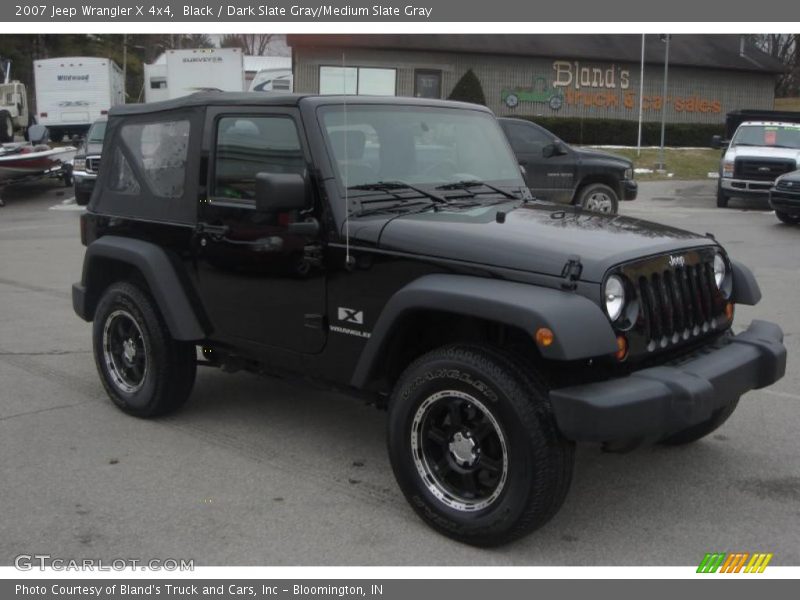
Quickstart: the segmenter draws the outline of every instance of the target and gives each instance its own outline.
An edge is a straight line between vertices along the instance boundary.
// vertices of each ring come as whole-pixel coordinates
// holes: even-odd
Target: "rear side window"
[[[138,195],[141,190],[138,182],[127,160],[119,147],[115,147],[112,157],[109,177],[108,188],[121,194],[132,195]]]
[[[502,121],[501,125],[507,136],[514,151],[518,153],[540,153],[544,146],[553,142],[553,138],[533,125],[521,122]]]
[[[183,196],[186,173],[186,166],[188,154],[190,125],[188,120],[154,122],[123,125],[121,132],[122,140],[129,150],[136,169],[142,173],[149,188],[155,195],[166,198],[178,198]]]
[[[215,197],[245,200],[252,200],[255,196],[255,181],[257,173],[289,173],[304,174],[305,163],[295,122],[290,117],[268,116],[232,116],[219,119],[217,129],[213,189],[212,193]]]

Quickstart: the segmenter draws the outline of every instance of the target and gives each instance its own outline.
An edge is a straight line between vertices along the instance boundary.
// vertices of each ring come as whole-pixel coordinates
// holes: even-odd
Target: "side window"
[[[140,192],[140,187],[128,162],[119,147],[116,147],[112,156],[108,187],[111,190],[122,194],[133,195],[138,195]]]
[[[147,184],[155,195],[166,198],[178,198],[183,197],[190,127],[188,119],[179,121],[165,121],[143,124],[131,124],[123,126],[120,136],[130,152],[136,165],[144,176]],[[124,168],[131,169],[123,156],[120,165],[120,175],[124,175]]]
[[[503,127],[508,137],[514,151],[520,153],[541,153],[544,146],[553,142],[552,137],[532,124],[512,122],[507,121],[503,123]]]
[[[291,173],[304,174],[305,163],[295,122],[290,117],[263,116],[230,116],[219,119],[217,129],[212,192],[213,197],[249,200],[255,198],[255,181],[257,173]]]

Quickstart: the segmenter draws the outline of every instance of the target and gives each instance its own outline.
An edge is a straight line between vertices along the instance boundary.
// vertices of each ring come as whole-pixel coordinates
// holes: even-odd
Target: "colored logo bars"
[[[696,573],[763,573],[773,556],[773,553],[706,553],[703,559],[697,569]]]

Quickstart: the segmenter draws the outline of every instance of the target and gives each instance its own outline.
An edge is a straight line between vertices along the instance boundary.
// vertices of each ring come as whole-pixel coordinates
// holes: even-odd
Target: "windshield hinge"
[[[574,291],[577,287],[577,282],[582,271],[582,266],[579,255],[571,255],[563,267],[561,275],[564,280],[561,284],[562,289],[570,291]]]

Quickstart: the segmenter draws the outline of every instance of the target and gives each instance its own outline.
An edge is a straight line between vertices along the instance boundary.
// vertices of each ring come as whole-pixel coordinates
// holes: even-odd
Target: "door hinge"
[[[577,282],[581,274],[583,268],[579,256],[575,255],[571,255],[563,267],[561,275],[564,281],[560,284],[562,289],[570,291],[574,291],[577,287]]]

